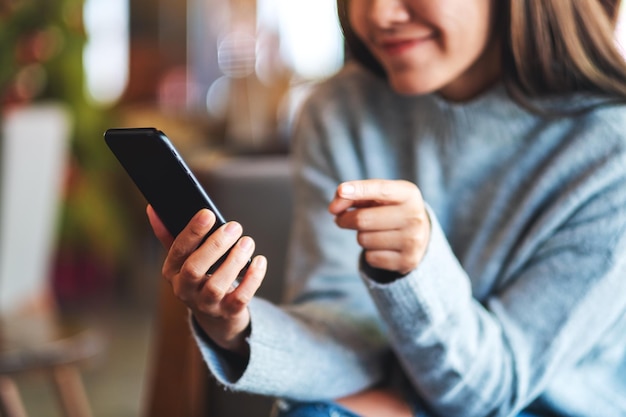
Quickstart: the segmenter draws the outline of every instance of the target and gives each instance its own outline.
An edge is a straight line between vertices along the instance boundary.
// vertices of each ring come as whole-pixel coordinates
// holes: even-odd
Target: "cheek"
[[[492,9],[490,1],[482,0],[469,1],[455,13],[451,13],[446,17],[447,37],[450,49],[455,49],[457,54],[465,50],[467,55],[477,51],[482,51],[488,43],[492,30]]]
[[[491,9],[485,7],[486,1],[468,1],[466,7],[459,7],[458,11],[444,16],[441,40],[439,44],[441,64],[448,66],[450,71],[459,76],[472,67],[481,57],[490,43],[491,33]]]

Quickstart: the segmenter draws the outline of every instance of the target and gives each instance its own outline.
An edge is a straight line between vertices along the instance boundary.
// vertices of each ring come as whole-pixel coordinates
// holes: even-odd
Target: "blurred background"
[[[343,39],[336,19],[335,0],[0,0],[0,355],[0,399],[13,398],[18,389],[26,413],[40,417],[64,415],[49,375],[14,371],[26,361],[8,336],[11,325],[26,333],[28,352],[42,334],[58,334],[39,323],[18,321],[17,316],[45,310],[44,317],[68,316],[100,331],[97,348],[84,355],[80,370],[84,392],[73,390],[67,403],[87,401],[94,417],[124,417],[170,415],[252,416],[251,410],[237,411],[242,402],[258,408],[256,415],[266,415],[267,404],[247,397],[228,406],[205,386],[206,376],[191,376],[204,383],[184,385],[183,380],[203,366],[197,361],[181,365],[194,347],[162,347],[191,339],[179,331],[186,328],[185,310],[164,295],[160,273],[163,251],[151,232],[145,214],[145,202],[105,146],[102,133],[110,127],[157,127],[165,132],[193,166],[201,170],[233,160],[220,178],[246,177],[246,186],[258,187],[250,178],[274,183],[263,190],[244,188],[275,204],[289,199],[285,188],[291,124],[311,86],[335,73],[344,62]],[[163,392],[186,398],[182,406],[157,401]],[[616,40],[626,39],[626,27],[619,21]],[[56,344],[54,348],[67,354],[66,344]],[[169,322],[169,310],[175,310],[178,318]],[[223,406],[221,411],[207,405],[207,401]],[[0,414],[24,416],[0,408]],[[279,288],[267,297],[279,297]],[[277,206],[273,216],[283,216]]]
[[[71,316],[103,331],[105,343],[98,357],[81,371],[84,389],[94,416],[146,416],[154,373],[156,328],[160,312],[161,264],[163,252],[149,228],[145,214],[145,202],[105,146],[102,133],[110,127],[157,127],[165,132],[185,156],[207,164],[233,156],[270,161],[288,158],[290,125],[311,85],[335,73],[343,63],[343,43],[332,0],[0,0],[0,180],[0,333],[4,337],[4,323],[21,323],[12,318],[41,304],[52,305],[55,315]],[[13,375],[28,415],[41,417],[63,415],[48,377],[29,372]],[[58,138],[55,150],[47,149],[52,137]],[[19,325],[36,333],[40,327]],[[45,297],[33,297],[43,286]],[[33,264],[33,272],[25,273],[26,264]],[[40,265],[33,261],[36,245]],[[30,240],[24,230],[35,229]]]

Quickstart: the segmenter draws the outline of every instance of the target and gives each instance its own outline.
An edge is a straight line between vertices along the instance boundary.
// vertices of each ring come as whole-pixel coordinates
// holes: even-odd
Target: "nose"
[[[383,29],[388,29],[393,28],[396,24],[408,22],[411,17],[408,9],[405,4],[404,0],[370,0],[369,18],[371,22]],[[352,0],[355,1],[367,1],[365,0]]]

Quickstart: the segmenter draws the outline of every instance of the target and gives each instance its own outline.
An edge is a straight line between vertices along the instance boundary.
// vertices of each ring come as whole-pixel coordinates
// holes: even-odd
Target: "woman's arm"
[[[506,285],[492,289],[491,294],[481,303],[473,297],[470,279],[452,251],[434,213],[430,215],[432,227],[429,246],[419,266],[405,277],[388,284],[380,284],[365,276],[370,293],[389,328],[393,347],[419,396],[438,414],[452,416],[510,415],[521,410],[540,395],[549,396],[552,381],[582,360],[626,310],[626,256],[626,190],[621,177],[613,176],[593,193],[553,230],[535,242],[531,251],[525,254],[529,247],[519,248],[519,268],[509,271],[513,275],[502,278]],[[572,199],[579,199],[582,189],[572,190]],[[588,392],[579,392],[579,398],[588,397]],[[496,236],[489,245],[499,245]]]

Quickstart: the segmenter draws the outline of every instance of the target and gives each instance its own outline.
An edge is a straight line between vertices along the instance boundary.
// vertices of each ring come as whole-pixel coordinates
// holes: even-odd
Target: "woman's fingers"
[[[163,267],[163,276],[168,277],[175,275],[182,269],[188,258],[198,247],[215,222],[215,216],[209,209],[203,209],[197,213],[175,239],[170,248]],[[194,264],[186,266],[191,268]]]
[[[398,208],[395,206],[373,206],[375,207],[360,208],[357,210],[351,210],[338,214],[335,219],[336,224],[341,227],[347,229],[363,231],[371,231],[394,230],[403,229],[411,226],[411,224],[418,219],[410,219],[410,212],[405,216],[398,215]]]
[[[188,261],[196,265],[204,274],[239,240],[243,232],[242,226],[236,222],[229,222],[216,230],[189,256]]]
[[[264,279],[267,268],[267,259],[263,256],[256,256],[252,261],[242,278],[238,286],[232,291],[226,294],[222,303],[222,308],[227,314],[234,315],[239,313],[245,309],[256,293]]]
[[[198,302],[205,313],[215,312],[215,305],[222,302],[223,298],[232,291],[236,280],[240,272],[246,265],[254,251],[254,241],[249,237],[244,236],[233,246],[231,243],[232,248],[226,259],[222,264],[204,283],[200,292]],[[220,305],[217,309],[221,309]]]
[[[392,180],[370,179],[345,182],[338,186],[335,199],[331,204],[331,212],[337,213],[346,209],[349,207],[354,206],[355,202],[375,202],[382,205],[387,204],[399,204],[413,197],[417,193],[419,196],[419,191],[413,183],[402,180]]]
[[[403,230],[384,230],[386,231],[364,232],[357,232],[357,242],[364,250],[384,250],[401,251],[405,245],[404,240],[405,238]]]
[[[172,285],[176,295],[184,301],[192,301],[198,298],[200,292],[205,293],[204,297],[210,303],[217,303],[222,299],[237,277],[238,271],[245,266],[246,261],[251,256],[254,246],[251,238],[242,238],[236,246],[235,244],[242,234],[242,226],[235,222],[229,222],[212,233],[201,246],[191,252],[184,261],[178,272],[174,271]],[[232,247],[227,259],[207,280],[207,271]]]
[[[329,211],[334,214],[337,225],[342,228],[357,231],[358,244],[363,248],[366,262],[376,268],[407,273],[418,265],[424,255],[430,233],[430,224],[420,192],[416,185],[404,180],[361,180],[345,182],[339,185],[335,197],[329,206]]]
[[[359,232],[357,235],[357,240],[359,244],[364,250],[365,259],[368,264],[374,267],[381,269],[394,270],[400,272],[405,273],[415,268],[419,262],[428,243],[428,235],[421,233],[412,233],[411,229],[376,232]]]

